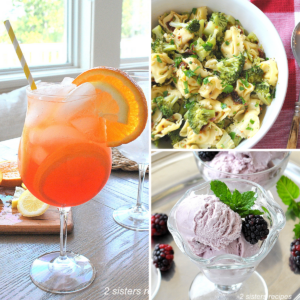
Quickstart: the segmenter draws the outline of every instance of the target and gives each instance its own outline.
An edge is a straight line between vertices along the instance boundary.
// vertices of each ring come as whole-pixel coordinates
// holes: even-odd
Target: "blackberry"
[[[232,99],[235,103],[244,104],[245,102],[245,100],[239,96],[237,92],[236,91],[232,91],[234,92],[231,92]]]
[[[296,264],[295,258],[291,253],[289,260],[289,264],[290,270],[296,274],[300,274],[300,266]]]
[[[262,216],[258,215],[253,215],[249,214],[251,215],[246,216],[245,220],[243,220],[242,225],[242,231],[244,235],[246,240],[252,244],[254,244],[258,243],[258,240],[264,240],[267,236],[269,233],[268,225],[267,223]]]
[[[159,236],[164,235],[168,233],[167,223],[168,219],[168,216],[165,214],[155,213],[155,214],[151,216],[151,235],[154,236]]]
[[[153,252],[153,264],[154,264],[156,268],[158,268],[162,271],[166,271],[170,269],[172,265],[174,257],[174,252],[173,247],[167,244],[157,244]]]
[[[300,274],[300,238],[295,240],[291,243],[290,252],[291,250],[291,256],[293,257],[295,265],[296,265],[295,268]]]
[[[203,161],[205,162],[209,161],[213,161],[211,160],[220,152],[216,151],[199,151],[198,154],[199,158]]]

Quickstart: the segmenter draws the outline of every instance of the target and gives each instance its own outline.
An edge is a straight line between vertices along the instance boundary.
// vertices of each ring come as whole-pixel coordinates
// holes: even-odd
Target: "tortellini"
[[[195,15],[193,11],[190,17],[191,21],[193,19],[202,20],[202,19],[206,20],[207,18],[207,8],[206,6],[202,6],[204,7],[197,8],[195,13]]]
[[[234,123],[230,126],[230,132],[234,132],[238,135],[244,138],[250,138],[254,136],[258,131],[260,127],[260,120],[259,118],[260,108],[256,100],[250,100],[248,104],[248,108],[245,112],[238,115],[233,119],[235,119]]]
[[[205,85],[204,81],[199,91],[200,95],[205,98],[216,99],[222,92],[223,88],[221,82],[221,80],[216,76],[210,76],[212,77],[208,77],[208,81]]]
[[[178,129],[179,128],[180,128],[182,121],[182,117],[180,114],[176,113],[171,118],[167,119],[163,118],[156,126],[155,124],[153,129],[152,127],[152,139],[153,141],[161,138],[168,134],[170,132]]]
[[[153,53],[155,54],[151,54],[151,69],[152,75],[156,83],[160,83],[161,84],[165,82],[166,80],[172,76],[173,70],[172,65],[174,61],[165,53],[159,54],[161,53]]]
[[[175,37],[174,40],[175,46],[176,44],[177,50],[178,52],[183,53],[189,46],[188,42],[194,38],[194,33],[192,33],[188,30],[185,28],[180,28],[182,29],[176,28],[173,33]]]
[[[224,119],[230,114],[231,109],[219,101],[210,99],[205,99],[199,101],[200,106],[210,110],[214,110],[215,111],[215,115],[214,122],[217,123],[221,122]]]
[[[248,41],[245,40],[244,43],[245,51],[246,49],[249,58],[252,63],[253,61],[253,60],[259,56],[259,53],[258,48],[259,48],[258,44],[254,43],[252,43]]]
[[[231,149],[235,148],[235,145],[233,141],[229,135],[225,130],[222,130],[223,134],[222,138],[220,140],[216,145],[217,149]]]
[[[186,22],[188,19],[188,14],[185,14],[181,15],[173,11],[169,12],[171,13],[167,13],[161,16],[160,16],[158,20],[160,25],[168,32],[172,32],[174,28],[170,27],[169,23],[172,21],[182,23]]]
[[[197,80],[192,77],[187,77],[182,69],[178,69],[177,74],[178,78],[176,86],[177,88],[180,92],[183,97],[187,99],[188,98],[192,95],[190,94],[194,94],[198,93],[199,89],[199,85],[197,82]]]
[[[237,81],[236,89],[235,90],[239,96],[243,98],[246,102],[250,100],[250,96],[252,92],[253,92],[255,87],[251,83],[247,83],[248,85],[248,87],[245,86],[239,78]]]
[[[241,111],[243,112],[245,109],[245,105],[243,104],[237,103],[233,101],[231,96],[228,96],[222,100],[222,103],[226,104],[227,107],[230,108],[230,111],[228,115],[229,117],[233,117],[236,116],[237,113]]]
[[[216,145],[223,133],[221,129],[214,123],[210,121],[207,125],[202,128],[199,134],[197,134],[191,129],[193,128],[188,127],[187,132],[187,145],[191,146],[192,145],[196,145],[201,149],[205,149],[212,146]]]
[[[240,53],[244,52],[245,48],[244,47],[244,42],[246,37],[241,33],[241,30],[234,26],[232,26],[229,30],[225,31],[225,34],[224,41],[221,46],[221,51],[223,54],[225,58],[230,58],[234,56],[235,55],[236,56]]]
[[[264,78],[270,85],[275,86],[276,86],[278,79],[278,70],[276,61],[274,59],[270,59],[266,61],[265,61],[260,64],[260,68],[264,71]]]
[[[212,75],[212,73],[211,73],[205,69],[203,67],[202,63],[196,58],[192,57],[188,57],[188,58],[182,60],[189,66],[189,69],[193,71],[197,75],[201,75],[202,78],[206,77],[210,75]]]
[[[205,62],[205,68],[211,69],[213,70],[217,70],[217,63],[218,63],[217,59],[213,59],[215,58],[211,59],[210,59]]]

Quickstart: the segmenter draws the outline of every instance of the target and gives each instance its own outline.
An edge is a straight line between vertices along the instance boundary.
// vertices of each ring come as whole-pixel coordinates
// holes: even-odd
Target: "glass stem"
[[[137,200],[136,209],[139,210],[141,208],[142,204],[142,198],[144,183],[145,176],[148,166],[148,164],[139,164],[139,180],[138,189]]]
[[[64,208],[59,208],[60,216],[60,258],[61,260],[65,260],[67,257],[66,253],[67,239],[67,224],[68,214],[70,210],[70,207],[62,207]]]

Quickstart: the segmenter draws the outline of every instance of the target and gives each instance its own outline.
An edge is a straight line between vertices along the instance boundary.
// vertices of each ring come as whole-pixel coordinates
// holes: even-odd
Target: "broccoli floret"
[[[200,28],[200,24],[199,20],[195,19],[194,19],[190,22],[189,22],[188,26],[185,28],[187,29],[191,32],[194,33],[198,32]]]
[[[152,32],[154,35],[154,40],[157,39],[162,39],[165,32],[164,31],[160,25],[156,26],[152,31]]]
[[[254,33],[255,32],[251,32],[247,37],[248,40],[253,43],[257,43],[258,45],[259,41],[257,37]]]
[[[211,16],[210,20],[207,24],[204,30],[204,34],[208,36],[209,35],[213,34],[214,30],[217,29],[219,30],[218,35],[218,36],[222,36],[222,34],[225,30],[227,26],[228,21],[226,18],[225,14],[217,12],[214,12]]]
[[[222,81],[223,86],[227,85],[231,85],[235,83],[240,76],[241,73],[243,69],[245,61],[245,58],[241,52],[239,55],[232,58],[222,60],[217,64],[217,68],[220,73],[219,77]]]
[[[158,140],[153,141],[154,145],[158,148],[159,147],[159,143],[160,139],[156,139]]]
[[[190,126],[197,135],[200,131],[203,126],[206,125],[211,118],[215,117],[215,111],[213,110],[208,110],[200,106],[198,103],[194,102],[190,107],[187,113],[187,119],[189,123]]]
[[[170,95],[165,96],[167,97],[160,96],[153,99],[154,102],[157,103],[158,106],[163,115],[168,118],[174,114],[174,110],[173,108],[174,104],[178,101],[179,97],[178,96]]]
[[[225,126],[225,119],[223,119],[223,120],[216,124],[219,128],[223,129]]]
[[[178,113],[182,115],[183,116],[187,111],[188,110],[185,105],[186,101],[185,101],[181,99],[178,100],[180,101],[178,101],[174,104],[173,109],[174,113]]]
[[[194,33],[198,32],[200,28],[200,24],[199,20],[195,19],[194,19],[187,23],[175,22],[170,22],[169,25],[176,28],[185,28],[191,32]]]
[[[272,87],[266,82],[262,82],[262,83],[257,84],[254,91],[257,95],[258,97],[264,104],[269,105],[270,105],[274,96]]]
[[[230,132],[229,135],[233,141],[235,146],[236,148],[242,140],[243,138],[235,134],[237,133],[234,132]]]
[[[160,39],[156,39],[152,44],[151,42],[151,47],[154,53],[159,53],[168,52],[176,50],[176,46],[175,44],[171,44],[165,43]]]
[[[179,133],[181,130],[181,128],[180,128],[174,131],[169,132],[168,135],[171,140],[171,144],[174,145],[179,142],[184,138],[180,136]]]
[[[213,12],[211,16],[210,21],[211,21],[223,31],[225,31],[225,30],[227,26],[228,20],[226,19],[226,15],[223,13],[217,12]]]
[[[233,16],[229,15],[225,15],[226,18],[230,26],[231,25],[235,25],[236,23],[235,18]]]
[[[242,72],[242,77],[246,78],[248,82],[252,83],[256,83],[261,82],[263,81],[263,77],[264,73],[262,69],[258,66],[255,66],[251,68]]]
[[[206,20],[202,19],[199,21],[200,25],[200,29],[198,34],[201,38],[204,32],[204,29],[205,21]]]
[[[218,31],[219,30],[215,29],[213,35],[210,35],[206,42],[203,41],[201,37],[196,41],[197,43],[198,44],[194,45],[194,50],[198,56],[200,61],[203,61],[209,54],[210,56],[211,51],[215,48],[216,44],[216,37],[218,33]]]

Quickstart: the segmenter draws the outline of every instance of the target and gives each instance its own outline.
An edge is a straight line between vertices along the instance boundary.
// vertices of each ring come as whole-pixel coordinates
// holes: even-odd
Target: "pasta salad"
[[[166,13],[159,17],[159,25],[152,30],[151,52],[151,66],[152,86],[151,90],[152,126],[151,140],[157,145],[163,140],[169,141],[175,149],[230,149],[234,148],[245,139],[253,137],[260,129],[260,114],[264,105],[270,105],[275,96],[276,86],[278,79],[278,68],[275,60],[267,58],[263,48],[254,32],[248,34],[239,21],[232,16],[219,12],[208,13],[207,7],[194,8],[190,13],[179,14],[174,11]]]

